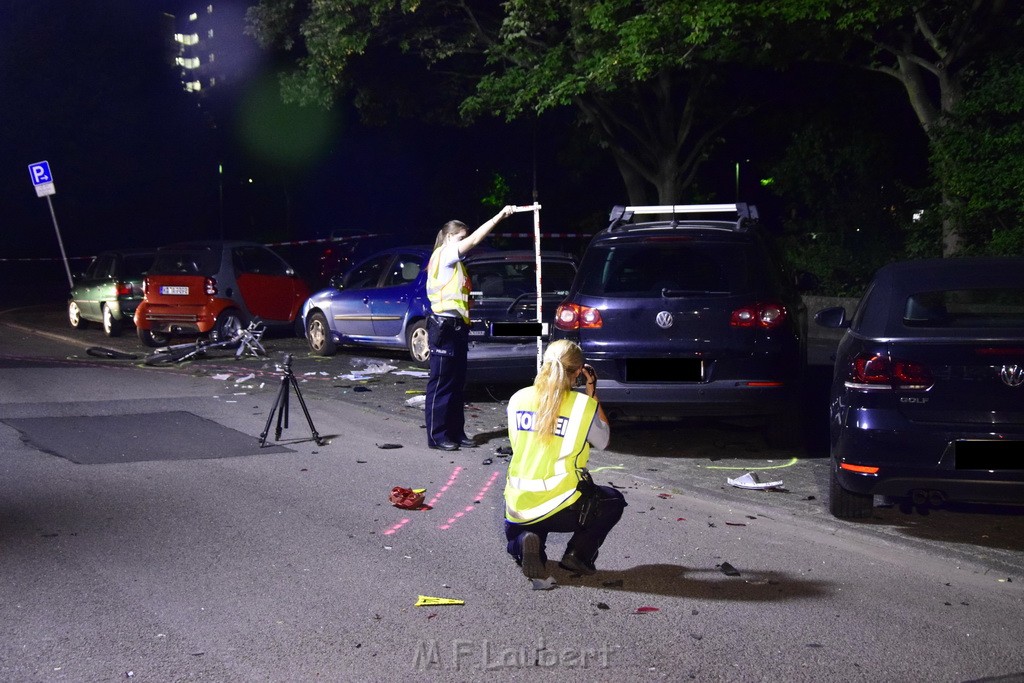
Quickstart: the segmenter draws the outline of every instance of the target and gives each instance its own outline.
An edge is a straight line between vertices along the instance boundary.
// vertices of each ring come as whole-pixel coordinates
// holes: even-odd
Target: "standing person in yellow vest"
[[[447,222],[438,233],[428,265],[426,289],[432,312],[428,317],[427,326],[429,350],[429,376],[426,390],[425,413],[428,447],[448,451],[477,445],[465,434],[464,395],[468,349],[470,280],[462,260],[464,255],[479,244],[498,223],[515,212],[515,207],[509,205],[470,234],[464,222],[454,220]]]
[[[605,449],[611,436],[608,421],[596,397],[596,372],[585,362],[581,348],[567,339],[550,343],[544,354],[542,366],[533,385],[520,390],[511,397],[508,406],[508,429],[513,452],[508,469],[505,489],[507,550],[529,578],[544,578],[546,559],[545,547],[549,532],[573,533],[559,564],[564,569],[581,574],[594,574],[598,550],[621,516],[627,501],[615,488],[594,485],[586,469],[590,445]],[[578,377],[585,380],[583,393],[571,390]]]

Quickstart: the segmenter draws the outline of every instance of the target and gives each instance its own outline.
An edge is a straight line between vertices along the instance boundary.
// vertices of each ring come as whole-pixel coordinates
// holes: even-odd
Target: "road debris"
[[[784,482],[782,480],[770,482],[760,482],[756,473],[750,472],[736,478],[727,478],[727,483],[732,486],[739,488],[755,490],[765,490],[782,487]]]
[[[424,502],[423,489],[413,490],[405,487],[395,486],[391,491],[389,497],[389,501],[396,507],[413,510],[420,508]]]
[[[549,576],[547,579],[539,579],[537,578],[531,579],[532,585],[532,590],[551,590],[558,586],[555,579]]]
[[[737,577],[741,576],[740,572],[733,567],[729,562],[723,562],[719,567],[722,573],[728,576],[733,577]]]
[[[458,599],[435,597],[419,595],[417,601],[414,606],[418,607],[429,606],[460,606],[465,604],[464,600]]]

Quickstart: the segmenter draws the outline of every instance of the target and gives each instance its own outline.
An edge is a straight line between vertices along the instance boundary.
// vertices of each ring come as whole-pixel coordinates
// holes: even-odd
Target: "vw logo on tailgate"
[[[999,373],[1000,378],[1005,385],[1012,387],[1018,387],[1024,384],[1024,366],[1018,365],[1003,365]]]
[[[656,316],[655,321],[658,326],[663,329],[670,329],[674,323],[673,315],[667,311],[661,311]]]

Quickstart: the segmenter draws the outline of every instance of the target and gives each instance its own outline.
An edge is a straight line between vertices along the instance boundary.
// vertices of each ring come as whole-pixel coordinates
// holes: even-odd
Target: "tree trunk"
[[[601,146],[610,152],[622,177],[630,203],[636,205],[680,203],[722,128],[744,114],[744,109],[708,108],[705,95],[710,82],[709,74],[688,74],[686,80],[671,74],[662,74],[652,92],[618,93],[618,99],[612,100],[599,97],[580,97],[575,102],[582,118]]]
[[[649,189],[650,185],[644,177],[629,161],[618,154],[612,149],[612,155],[624,183],[629,205],[645,205],[649,203],[650,199]]]

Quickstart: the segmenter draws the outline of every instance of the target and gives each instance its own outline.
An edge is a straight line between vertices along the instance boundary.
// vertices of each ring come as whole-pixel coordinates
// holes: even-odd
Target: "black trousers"
[[[571,506],[543,520],[529,524],[521,524],[505,521],[505,533],[507,541],[507,551],[520,565],[522,561],[521,533],[533,532],[540,538],[541,552],[541,561],[546,562],[546,541],[549,533],[573,533],[566,547],[566,552],[573,551],[578,558],[586,562],[593,564],[597,557],[599,549],[614,526],[618,523],[627,504],[622,493],[612,487],[595,486],[596,506],[591,512],[584,526],[580,524],[580,509],[582,498]]]
[[[426,387],[425,416],[428,444],[432,446],[445,441],[457,443],[466,437],[465,430],[464,398],[467,364],[469,326],[460,318],[430,315],[427,320],[428,341],[430,349],[428,382]]]

